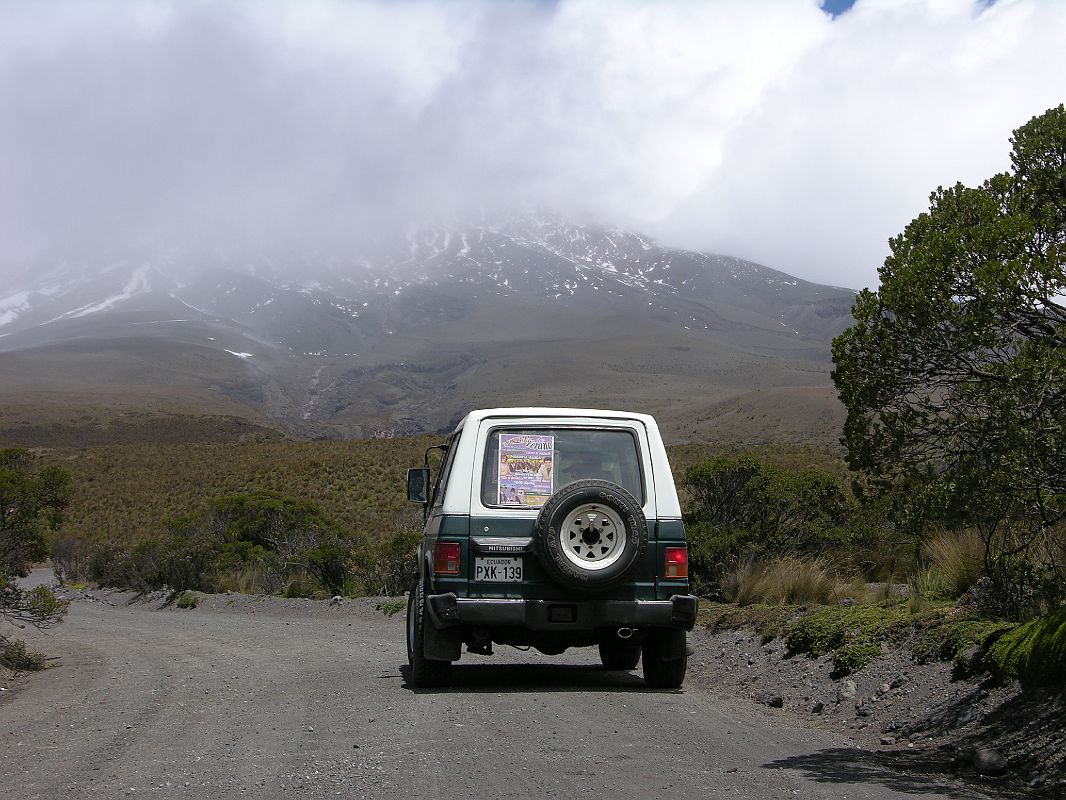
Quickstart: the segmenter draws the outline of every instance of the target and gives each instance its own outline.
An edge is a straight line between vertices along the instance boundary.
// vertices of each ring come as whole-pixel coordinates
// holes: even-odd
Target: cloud
[[[1001,0],[993,5],[965,0],[862,0],[834,20],[813,0],[649,3],[566,0],[554,3],[214,2],[25,2],[0,2],[0,276],[44,258],[216,247],[315,252],[356,248],[387,224],[537,204],[649,232],[668,243],[741,255],[813,279],[852,287],[872,283],[889,238],[925,207],[928,193],[940,183],[977,182],[1008,165],[1008,134],[1027,119],[1062,101],[1066,7],[1037,0]]]

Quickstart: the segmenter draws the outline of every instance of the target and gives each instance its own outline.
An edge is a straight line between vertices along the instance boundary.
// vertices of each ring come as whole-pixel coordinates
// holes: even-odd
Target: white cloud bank
[[[359,246],[360,236],[387,223],[510,206],[539,205],[649,232],[667,243],[739,255],[818,281],[856,287],[874,283],[890,237],[925,207],[932,188],[959,180],[973,184],[1008,166],[1009,131],[1066,98],[1066,3],[1041,0],[861,0],[834,21],[812,0],[650,3],[567,0],[558,3],[212,2],[23,2],[0,2],[0,278],[41,258],[106,250],[214,246],[321,250]]]

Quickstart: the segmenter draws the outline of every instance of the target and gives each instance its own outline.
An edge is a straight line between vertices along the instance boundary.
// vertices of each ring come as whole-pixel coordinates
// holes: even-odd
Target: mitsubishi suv
[[[534,648],[554,656],[571,647],[597,647],[604,668],[631,671],[641,661],[644,680],[651,687],[677,688],[684,680],[689,652],[686,635],[696,620],[697,598],[689,593],[687,548],[678,499],[661,436],[651,415],[587,409],[506,408],[469,412],[445,443],[428,450],[424,466],[408,470],[408,498],[424,505],[425,522],[407,614],[407,639],[411,684],[417,688],[449,684],[452,664],[460,659],[464,645],[468,652],[489,655],[494,644]],[[428,455],[435,448],[444,453],[432,482]]]

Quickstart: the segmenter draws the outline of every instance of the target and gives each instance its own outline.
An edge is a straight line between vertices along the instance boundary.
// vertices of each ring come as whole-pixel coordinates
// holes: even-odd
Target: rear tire
[[[637,665],[641,656],[641,647],[635,644],[605,643],[599,643],[599,653],[602,664],[607,670],[633,670]]]
[[[427,659],[424,655],[425,629],[427,625],[432,624],[428,618],[425,596],[425,587],[421,580],[417,580],[409,595],[407,611],[407,642],[410,671],[410,682],[413,688],[433,688],[447,686],[451,681],[451,662]]]
[[[654,688],[679,688],[683,683],[687,669],[686,635],[684,630],[666,630],[653,632],[642,646],[643,673],[646,684]],[[663,656],[678,652],[685,654],[678,658],[667,658]]]

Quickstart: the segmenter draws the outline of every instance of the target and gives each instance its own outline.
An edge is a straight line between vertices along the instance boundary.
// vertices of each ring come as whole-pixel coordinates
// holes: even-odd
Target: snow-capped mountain
[[[175,387],[175,395],[206,387],[291,430],[332,434],[441,427],[461,412],[464,404],[540,399],[591,405],[667,404],[653,389],[664,383],[721,400],[747,388],[734,375],[738,370],[775,385],[827,385],[828,340],[847,324],[853,292],[806,282],[738,258],[666,248],[637,233],[578,225],[544,214],[467,227],[413,226],[406,235],[378,244],[367,257],[305,256],[234,257],[225,253],[118,260],[105,264],[54,264],[0,294],[0,375],[9,378],[12,394],[29,391],[92,395],[96,391]],[[731,364],[728,381],[695,378],[713,364]],[[81,369],[89,360],[107,363],[99,373]],[[582,399],[598,385],[607,397]]]

